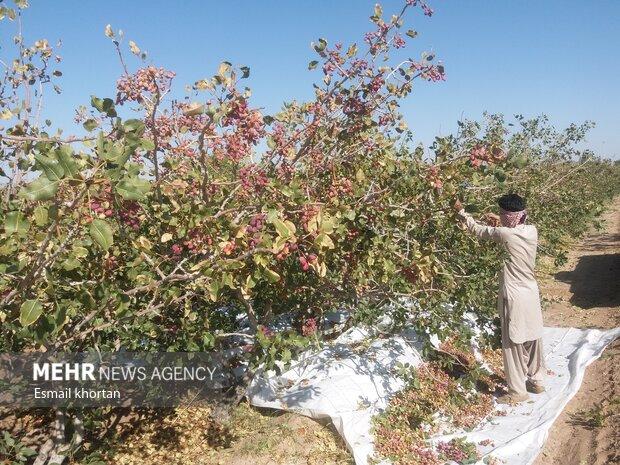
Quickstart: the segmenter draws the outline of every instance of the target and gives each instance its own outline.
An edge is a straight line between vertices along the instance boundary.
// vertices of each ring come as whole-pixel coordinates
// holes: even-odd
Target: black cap
[[[497,201],[499,206],[504,210],[512,212],[516,212],[524,210],[526,207],[526,203],[525,199],[518,195],[513,193],[501,196]]]

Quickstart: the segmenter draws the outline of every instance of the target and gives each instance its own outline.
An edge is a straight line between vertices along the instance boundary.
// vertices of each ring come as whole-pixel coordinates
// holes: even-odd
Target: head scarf
[[[526,210],[516,211],[517,212],[508,211],[500,208],[500,217],[501,225],[505,227],[513,228],[520,224],[525,222],[526,214],[527,216]]]

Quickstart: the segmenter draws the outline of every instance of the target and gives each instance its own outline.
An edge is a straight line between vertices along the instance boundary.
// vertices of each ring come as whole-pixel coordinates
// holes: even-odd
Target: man
[[[488,239],[498,243],[508,252],[508,258],[504,263],[500,276],[498,306],[501,323],[502,350],[508,393],[498,399],[498,403],[517,403],[529,399],[527,392],[540,393],[545,390],[541,382],[543,377],[544,365],[542,350],[542,317],[538,285],[535,276],[535,264],[538,236],[536,226],[525,224],[527,218],[525,200],[516,194],[507,194],[498,199],[500,215],[487,214],[487,220],[492,225],[486,226],[478,223],[464,211],[461,204],[457,201],[455,208],[469,231],[483,239]]]

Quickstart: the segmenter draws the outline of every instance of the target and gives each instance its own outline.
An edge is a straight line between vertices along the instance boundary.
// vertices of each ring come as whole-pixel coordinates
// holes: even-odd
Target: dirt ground
[[[234,410],[229,421],[222,424],[215,424],[210,420],[208,408],[178,409],[175,415],[158,422],[140,422],[138,428],[116,441],[114,452],[106,463],[117,465],[279,465],[353,465],[352,459],[342,440],[333,427],[321,424],[309,418],[289,413],[255,409],[244,403]]]
[[[602,231],[593,231],[571,250],[568,263],[559,271],[543,280],[540,287],[545,307],[543,314],[545,326],[566,326],[590,328],[612,328],[620,326],[620,200],[618,197],[604,218],[605,222]],[[620,464],[620,350],[620,341],[616,341],[587,369],[582,386],[553,425],[547,443],[534,465],[601,465]]]

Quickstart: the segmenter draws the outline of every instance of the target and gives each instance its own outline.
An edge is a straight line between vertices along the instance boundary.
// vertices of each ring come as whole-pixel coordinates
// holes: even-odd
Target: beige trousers
[[[523,395],[527,395],[526,384],[526,380],[538,381],[542,381],[545,369],[544,363],[543,352],[542,339],[516,344],[510,340],[508,330],[508,322],[505,315],[501,315],[502,351],[504,365],[504,369],[509,392]]]

